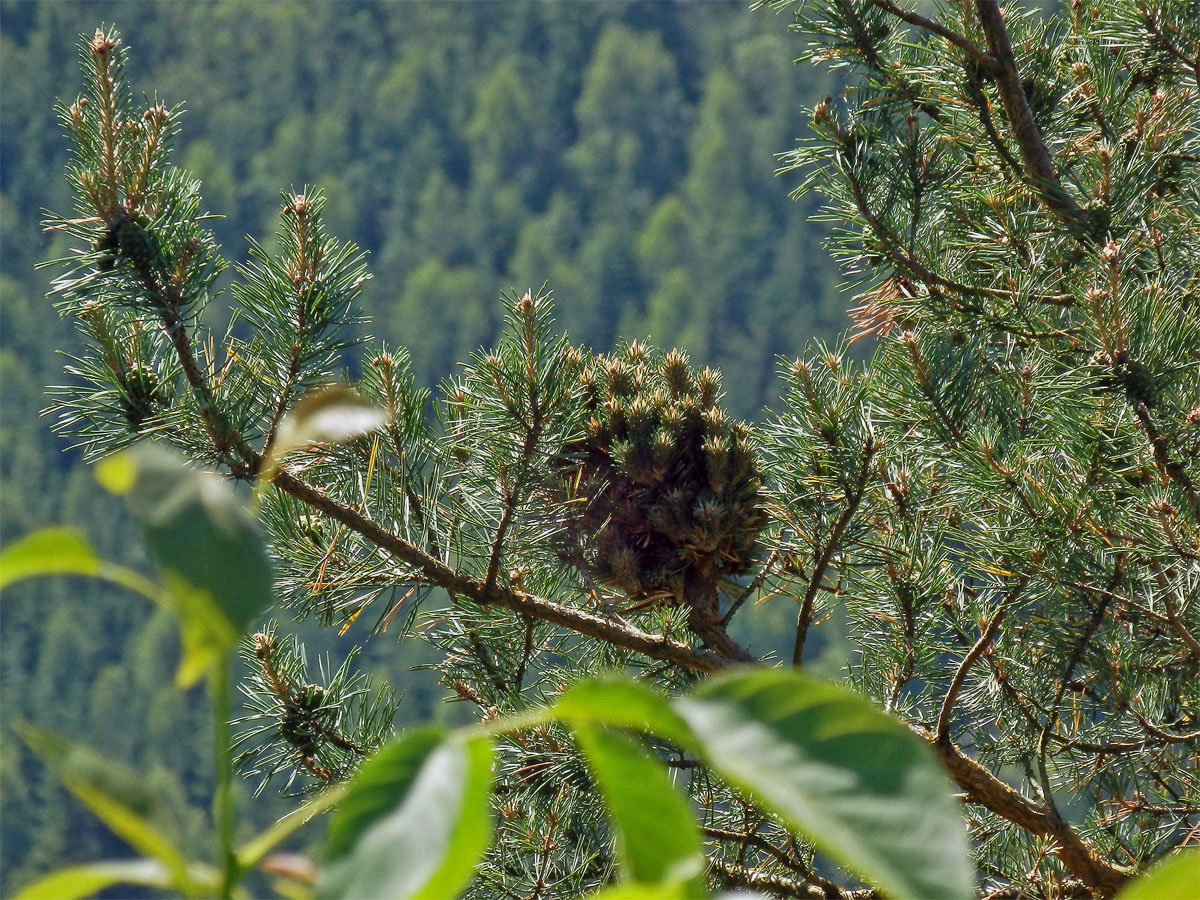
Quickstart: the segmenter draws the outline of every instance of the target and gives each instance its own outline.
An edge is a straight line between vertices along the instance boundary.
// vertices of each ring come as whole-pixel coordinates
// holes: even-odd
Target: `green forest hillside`
[[[33,266],[66,246],[39,228],[43,208],[65,208],[67,147],[51,106],[77,89],[75,38],[105,22],[117,25],[134,51],[134,87],[188,107],[177,159],[201,178],[217,235],[231,257],[244,253],[246,235],[270,241],[281,188],[314,184],[326,191],[329,229],[370,250],[365,331],[410,348],[418,378],[432,385],[493,334],[500,320],[499,292],[550,283],[561,322],[575,339],[606,350],[620,335],[685,347],[698,362],[722,368],[732,410],[752,417],[775,395],[775,357],[842,328],[845,316],[834,295],[838,275],[807,218],[815,208],[789,200],[790,183],[773,175],[775,159],[805,128],[800,109],[833,89],[824,72],[790,65],[802,48],[782,17],[724,2],[464,3],[4,3],[0,7],[0,138],[0,392],[0,544],[44,523],[74,522],[111,556],[138,562],[119,511],[93,487],[91,472],[39,414],[77,340],[45,298],[49,278]],[[14,590],[4,603],[1,701],[5,722],[23,719],[78,736],[144,769],[200,832],[207,749],[202,704],[169,688],[175,650],[170,625],[138,603],[90,584],[65,582]],[[56,862],[112,855],[111,842],[24,752],[7,728],[0,734],[3,816],[0,896]],[[429,716],[440,698],[419,674],[400,683],[412,716]],[[394,678],[420,659],[399,657],[395,643],[379,639],[366,665]]]

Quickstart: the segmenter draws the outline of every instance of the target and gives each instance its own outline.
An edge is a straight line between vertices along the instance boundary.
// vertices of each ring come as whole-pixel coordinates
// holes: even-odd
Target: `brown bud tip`
[[[259,660],[264,660],[269,657],[271,652],[272,640],[270,636],[264,633],[259,632],[252,635],[252,643],[255,655]]]
[[[117,46],[118,42],[98,28],[93,38],[90,43],[89,48],[93,55],[103,58],[108,56]]]
[[[1174,508],[1166,499],[1156,499],[1149,504],[1148,508],[1150,512],[1169,517],[1176,513]]]
[[[142,116],[143,121],[153,126],[160,127],[165,124],[169,117],[168,110],[161,103],[145,110]]]
[[[303,194],[299,194],[294,196],[283,208],[284,214],[293,214],[299,217],[305,216],[309,211],[311,204],[310,199]]]
[[[701,403],[706,406],[711,406],[718,402],[720,391],[720,375],[714,370],[707,366],[700,374],[696,380],[697,387],[699,391]]]

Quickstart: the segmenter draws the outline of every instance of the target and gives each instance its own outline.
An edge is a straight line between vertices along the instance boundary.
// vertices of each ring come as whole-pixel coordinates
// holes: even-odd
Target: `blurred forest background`
[[[410,348],[418,377],[431,386],[493,334],[501,317],[500,290],[551,285],[561,323],[576,341],[607,350],[620,335],[688,349],[696,361],[722,368],[731,410],[752,419],[775,397],[775,356],[796,354],[811,336],[831,337],[847,324],[836,269],[821,246],[814,199],[789,200],[795,180],[774,176],[775,157],[807,129],[802,107],[835,90],[826,73],[790,63],[801,47],[782,16],[748,10],[744,2],[208,3],[23,2],[0,4],[0,247],[4,256],[0,287],[0,543],[47,523],[76,523],[112,558],[141,563],[137,544],[115,502],[100,495],[89,469],[39,414],[78,340],[45,298],[49,277],[33,264],[66,251],[62,240],[39,230],[43,208],[67,211],[66,144],[51,105],[79,88],[75,47],[78,34],[114,22],[132,50],[131,80],[136,89],[188,107],[175,159],[200,178],[216,234],[231,259],[244,256],[246,233],[271,243],[281,189],[315,183],[326,191],[329,228],[369,249],[373,277],[363,297],[370,333]],[[136,599],[75,579],[14,588],[3,604],[0,702],[5,722],[25,719],[76,737],[138,767],[173,803],[191,834],[202,834],[208,794],[206,705],[170,687],[177,648],[171,623]],[[122,847],[68,798],[7,728],[0,729],[0,896],[57,863],[122,855]],[[433,675],[409,670],[426,659],[422,646],[381,637],[368,644],[364,668],[392,680],[404,695],[404,721],[448,715]],[[353,640],[303,626],[309,649],[344,653]],[[260,822],[286,810],[288,800],[249,805]],[[213,322],[225,322],[220,300],[208,310]]]

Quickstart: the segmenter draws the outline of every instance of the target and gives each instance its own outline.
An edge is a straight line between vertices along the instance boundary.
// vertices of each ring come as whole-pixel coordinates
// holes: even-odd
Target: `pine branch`
[[[281,471],[273,478],[275,486],[338,521],[403,562],[415,568],[425,580],[483,606],[494,606],[529,615],[538,620],[548,622],[620,647],[699,672],[715,672],[728,665],[732,660],[718,653],[697,649],[667,637],[647,633],[631,625],[604,618],[498,584],[489,587],[485,582],[457,571],[386,530],[360,513],[335,501],[326,494],[285,471]],[[753,657],[742,648],[739,653],[742,662]]]
[[[814,886],[823,891],[825,897],[834,898],[844,896],[837,885],[814,872],[799,860],[773,844],[755,831],[739,832],[708,826],[702,828],[703,835],[719,841],[734,842],[754,847],[766,853]]]
[[[1145,27],[1170,54],[1188,66],[1196,82],[1197,87],[1200,88],[1200,43],[1194,48],[1195,56],[1190,56],[1179,47],[1163,30],[1157,13],[1149,8],[1145,8],[1143,13]]]
[[[966,74],[967,80],[967,91],[975,106],[981,124],[987,137],[1011,175],[1019,180],[1022,176],[1021,164],[1014,158],[997,130],[989,101],[983,92],[977,73],[968,67]]]
[[[953,779],[966,793],[969,801],[980,805],[1035,835],[1050,838],[1057,845],[1056,854],[1068,870],[1103,897],[1112,897],[1133,874],[1132,869],[1114,864],[1104,859],[1096,849],[1085,841],[1062,819],[1049,813],[1010,787],[951,743],[938,741],[935,733],[914,726],[914,731],[930,742]]]
[[[881,896],[872,889],[849,890],[835,889],[832,893],[817,883],[808,883],[751,869],[745,866],[727,862],[719,858],[710,857],[708,861],[711,871],[722,879],[727,886],[744,887],[767,893],[771,896],[801,900],[830,900],[835,897],[841,900],[877,900]]]
[[[906,22],[943,38],[963,51],[975,64],[988,73],[994,73],[999,64],[996,58],[962,35],[932,19],[898,5],[890,0],[869,0],[876,6],[892,14]]]
[[[1157,428],[1145,403],[1139,400],[1134,403],[1134,411],[1151,445],[1156,465],[1183,490],[1187,497],[1194,517],[1200,521],[1200,494],[1184,466],[1172,457],[1172,449],[1167,440]]]
[[[975,0],[977,17],[986,39],[990,63],[989,71],[994,77],[1014,137],[1020,149],[1028,181],[1045,207],[1060,218],[1074,226],[1081,235],[1088,236],[1092,227],[1089,217],[1066,191],[1030,109],[1018,70],[998,0]]]

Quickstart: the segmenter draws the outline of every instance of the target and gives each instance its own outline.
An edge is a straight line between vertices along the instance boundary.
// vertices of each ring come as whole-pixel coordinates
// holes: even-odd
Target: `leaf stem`
[[[233,766],[229,720],[230,660],[226,658],[213,668],[210,678],[211,703],[213,712],[214,774],[216,781],[213,802],[213,815],[218,837],[218,868],[222,872],[218,897],[227,900],[231,897],[240,875],[240,868],[234,847],[235,813],[233,799]]]

